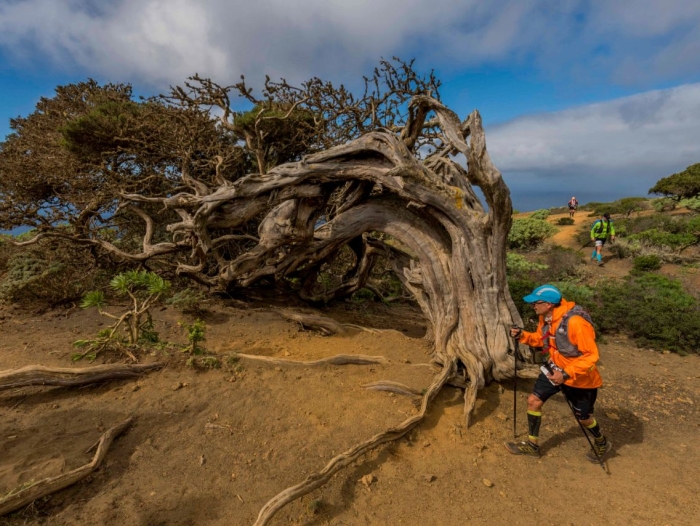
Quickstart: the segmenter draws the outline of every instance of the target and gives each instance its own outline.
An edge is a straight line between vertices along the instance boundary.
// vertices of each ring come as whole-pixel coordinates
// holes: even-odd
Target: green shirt
[[[593,224],[590,235],[592,240],[597,239],[605,239],[609,237],[615,235],[615,231],[613,223],[611,220],[601,220],[599,219]]]

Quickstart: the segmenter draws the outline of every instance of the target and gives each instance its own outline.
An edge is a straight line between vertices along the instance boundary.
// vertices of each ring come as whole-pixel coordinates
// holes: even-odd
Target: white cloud
[[[632,96],[557,112],[522,117],[488,130],[489,151],[497,166],[504,171],[518,171],[605,170],[634,169],[638,168],[663,170],[670,166],[685,165],[700,161],[700,84],[686,85],[671,89],[652,91]]]
[[[595,71],[623,82],[648,82],[696,73],[700,64],[700,3],[683,0],[643,0],[643,4],[617,0],[539,2],[535,0],[499,0],[491,2],[443,0],[295,0],[61,0],[5,0],[0,5],[0,49],[15,60],[54,65],[57,69],[74,68],[88,74],[160,85],[165,82],[178,83],[195,72],[227,82],[244,73],[255,77],[267,73],[296,80],[318,75],[344,80],[355,78],[381,56],[424,57],[431,65],[456,67],[514,60],[533,61],[541,68],[556,71],[559,76]]]
[[[489,153],[511,188],[517,207],[527,209],[564,204],[573,193],[584,202],[589,200],[608,201],[624,196],[645,195],[657,180],[700,161],[700,82],[665,90],[651,91],[637,95],[552,113],[525,116],[486,130]]]

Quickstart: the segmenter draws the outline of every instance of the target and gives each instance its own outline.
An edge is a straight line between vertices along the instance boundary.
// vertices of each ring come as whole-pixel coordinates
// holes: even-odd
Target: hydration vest
[[[592,324],[592,319],[586,310],[576,304],[574,307],[564,314],[558,327],[554,335],[557,349],[559,353],[568,358],[574,358],[584,354],[578,350],[577,346],[572,343],[568,336],[568,327],[569,319],[573,316],[581,316],[587,321]],[[549,352],[549,341],[551,324],[546,324],[542,326],[543,345],[543,352]]]

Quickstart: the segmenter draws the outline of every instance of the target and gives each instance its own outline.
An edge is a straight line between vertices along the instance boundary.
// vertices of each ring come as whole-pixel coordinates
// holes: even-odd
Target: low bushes
[[[533,248],[541,244],[547,238],[557,232],[557,228],[542,219],[535,219],[530,217],[522,219],[514,219],[508,238],[509,247],[515,249],[524,249]]]
[[[643,274],[629,277],[623,281],[610,281],[601,283],[596,289],[595,294],[596,305],[592,312],[601,332],[623,332],[635,339],[640,345],[659,350],[669,350],[681,353],[699,352],[697,347],[700,340],[700,305],[695,298],[683,290],[681,283],[661,275],[652,273]]]

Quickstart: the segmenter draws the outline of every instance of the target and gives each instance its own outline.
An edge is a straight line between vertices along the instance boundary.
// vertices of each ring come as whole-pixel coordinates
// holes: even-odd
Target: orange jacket
[[[595,331],[590,323],[580,316],[569,317],[568,330],[569,339],[583,355],[569,359],[558,352],[554,335],[565,313],[574,307],[575,303],[562,299],[560,306],[554,308],[552,318],[549,341],[550,360],[565,371],[571,377],[564,383],[570,387],[583,388],[599,388],[602,384],[602,379],[597,369],[596,364],[599,358],[599,354],[595,339]],[[542,329],[544,325],[544,318],[540,316],[536,332],[522,332],[519,341],[532,347],[543,347]]]

